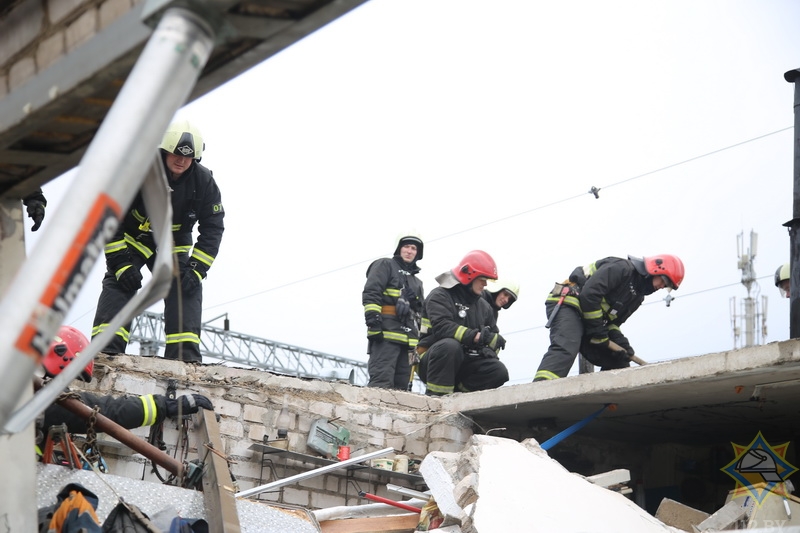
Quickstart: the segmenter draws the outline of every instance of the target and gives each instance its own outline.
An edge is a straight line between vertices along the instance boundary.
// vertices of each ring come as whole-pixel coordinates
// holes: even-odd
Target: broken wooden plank
[[[320,521],[321,533],[413,533],[419,522],[419,514],[408,514],[406,515],[397,515],[381,517],[365,518],[341,519]]]

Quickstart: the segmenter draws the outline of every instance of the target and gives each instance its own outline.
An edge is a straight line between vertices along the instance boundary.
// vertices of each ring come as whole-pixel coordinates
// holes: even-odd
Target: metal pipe
[[[354,457],[348,460],[342,461],[280,480],[236,493],[235,496],[241,498],[252,496],[274,489],[327,473],[332,471],[350,466],[370,459],[382,457],[394,452],[394,448],[386,448],[381,450]]]
[[[798,231],[800,227],[800,84],[796,83],[800,75],[800,69],[789,70],[784,75],[785,80],[790,83],[795,83],[793,108],[794,114],[793,202],[792,219],[782,225],[788,227],[790,238],[790,338],[800,338],[800,235]]]
[[[94,414],[94,410],[79,400],[71,398],[57,400],[58,404],[83,419],[88,420],[94,415],[95,419],[95,429],[116,439],[136,452],[141,454],[179,478],[182,478],[184,469],[183,464],[141,438],[133,434],[128,430],[99,413]],[[42,380],[36,376],[34,380],[34,388],[38,390],[42,385]]]
[[[362,491],[358,492],[360,497],[372,500],[377,502],[386,504],[406,510],[418,513],[421,513],[421,509],[407,504],[386,498]]]

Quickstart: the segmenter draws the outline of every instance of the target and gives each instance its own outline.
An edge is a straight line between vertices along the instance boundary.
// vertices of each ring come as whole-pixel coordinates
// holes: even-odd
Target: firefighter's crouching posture
[[[419,319],[424,298],[423,283],[415,276],[420,270],[416,263],[423,258],[423,242],[420,236],[413,234],[401,234],[397,239],[393,258],[382,258],[375,261],[368,267],[367,278],[362,294],[368,342],[368,367],[369,379],[368,386],[406,390],[411,371],[410,352],[416,348],[419,337]]]
[[[437,276],[438,287],[432,290],[425,302],[420,343],[421,358],[418,371],[420,378],[426,385],[426,394],[431,396],[498,388],[509,379],[508,370],[498,357],[498,353],[505,345],[505,340],[497,332],[493,311],[490,305],[481,295],[489,279],[497,279],[497,269],[494,259],[484,251],[476,250],[467,254],[454,269]]]
[[[550,380],[567,376],[579,351],[590,362],[604,370],[628,367],[635,352],[619,327],[641,306],[645,296],[665,287],[671,290],[677,290],[684,278],[684,265],[678,257],[671,255],[657,255],[649,257],[639,258],[630,256],[626,259],[611,257],[604,258],[586,267],[577,267],[564,283],[556,285],[545,301],[550,331],[550,347],[544,356],[533,381]]]
[[[216,258],[224,230],[221,194],[210,170],[199,163],[205,147],[200,132],[185,120],[170,125],[160,145],[160,153],[168,176],[173,214],[172,227],[174,250],[179,264],[180,278],[174,279],[164,307],[166,345],[165,358],[196,362],[203,361],[199,350],[202,313],[202,281]],[[93,325],[92,338],[108,328],[109,322],[141,287],[142,277],[140,270],[145,264],[152,269],[157,251],[143,199],[139,193],[121,224],[117,233],[104,247],[107,267]],[[130,323],[117,330],[115,338],[102,351],[111,354],[125,353],[130,334]],[[193,247],[193,227],[198,224],[199,235]]]

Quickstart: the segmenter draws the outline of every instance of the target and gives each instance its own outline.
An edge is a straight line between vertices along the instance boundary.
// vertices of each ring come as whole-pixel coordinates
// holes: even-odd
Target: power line
[[[704,293],[737,286],[742,282],[738,282],[701,290],[681,295],[680,298],[683,299]],[[506,333],[502,333],[505,338],[514,334],[526,332],[544,328],[544,324],[539,326],[536,326],[513,331]],[[653,300],[643,303],[641,307],[660,303],[664,301],[664,299],[659,300]],[[767,275],[756,279],[761,280],[769,279],[773,276]],[[677,297],[673,297],[671,301],[674,301],[678,299]]]
[[[544,209],[582,197],[586,194],[593,194],[602,189],[606,189],[633,181],[707,157],[760,140],[785,131],[792,130],[793,126],[784,128],[739,142],[650,171],[612,183],[600,188],[593,188],[586,193],[582,193],[544,204],[525,211],[510,215],[426,241],[431,243],[443,240],[459,235]],[[354,263],[263,290],[207,307],[204,309],[212,309],[224,306],[277,290],[325,276],[373,261],[378,258],[373,258]],[[721,287],[707,290],[716,290]]]

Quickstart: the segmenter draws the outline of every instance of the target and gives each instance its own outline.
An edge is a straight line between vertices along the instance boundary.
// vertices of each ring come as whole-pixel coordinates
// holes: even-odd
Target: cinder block
[[[241,422],[228,418],[222,418],[219,425],[219,430],[221,435],[225,435],[239,438],[243,437],[244,433],[244,429]]]
[[[343,495],[328,493],[319,493],[315,492],[311,494],[310,500],[312,509],[319,509],[340,506],[346,505],[345,499]]]
[[[264,435],[267,434],[264,426],[260,424],[256,424],[254,423],[249,426],[247,437],[252,442],[263,442]]]
[[[38,0],[26,0],[14,8],[0,23],[0,66],[6,67],[9,60],[19,53],[26,47],[34,43],[42,30],[44,17],[41,5]]]
[[[67,51],[71,52],[94,36],[97,32],[98,24],[98,14],[96,9],[91,9],[80,16],[72,23],[67,26],[65,32],[65,42]]]
[[[307,490],[303,490],[291,487],[284,487],[283,492],[283,502],[292,505],[296,505],[306,507],[310,507],[310,492]]]
[[[673,500],[664,497],[661,502],[654,516],[667,525],[692,533],[693,529],[692,526],[697,526],[710,516],[709,514],[695,509]]]
[[[245,404],[243,407],[243,421],[258,422],[262,424],[266,423],[267,420],[269,420],[268,415],[270,413],[266,408]]]
[[[214,408],[215,413],[219,414],[225,417],[237,418],[241,415],[242,409],[241,404],[219,398],[211,398]]]
[[[323,417],[328,419],[333,418],[334,411],[334,407],[331,403],[327,402],[316,401],[310,403],[308,409],[310,413]]]
[[[64,32],[59,32],[54,35],[41,41],[37,47],[36,56],[36,62],[38,70],[41,71],[53,64],[59,59],[65,55]]]
[[[51,24],[55,24],[78,10],[84,2],[81,0],[47,0],[47,11],[50,17]]]
[[[103,29],[126,13],[131,10],[131,4],[130,0],[107,0],[99,7],[99,28]]]
[[[374,413],[372,416],[372,427],[384,430],[389,430],[392,426],[392,421],[393,419],[391,415],[387,413]]]

